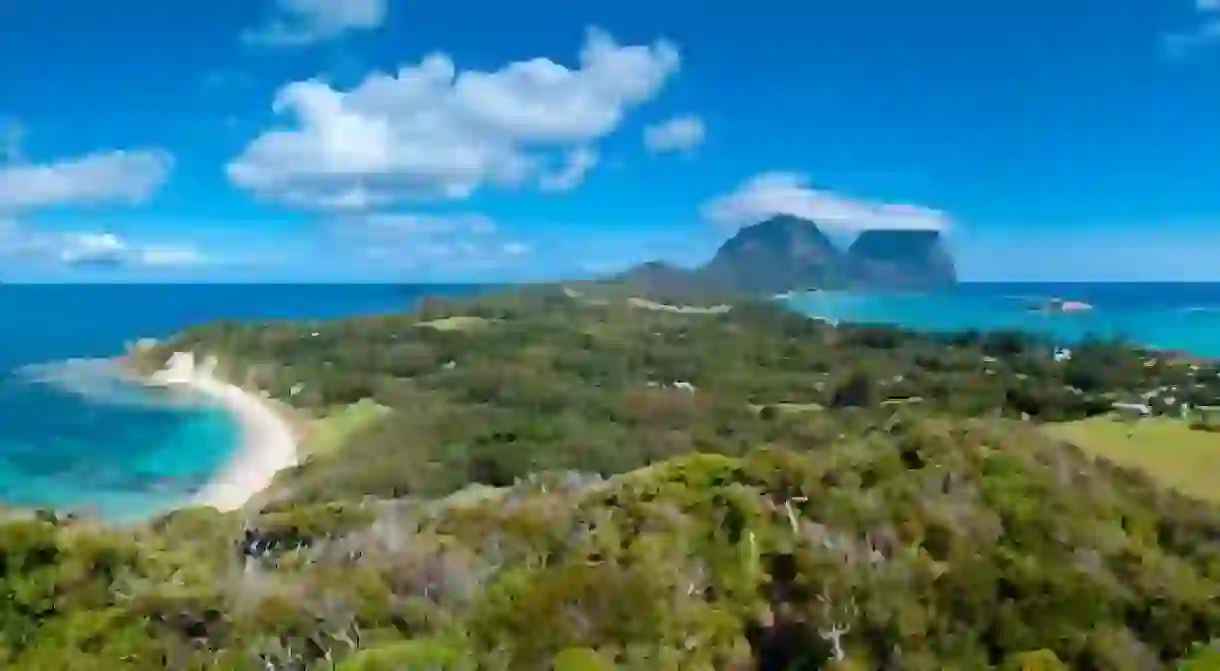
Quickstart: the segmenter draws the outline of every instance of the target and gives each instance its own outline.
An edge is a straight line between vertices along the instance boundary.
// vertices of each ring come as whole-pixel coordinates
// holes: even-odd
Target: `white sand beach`
[[[731,305],[701,306],[694,306],[688,305],[678,306],[660,303],[639,297],[629,297],[628,302],[632,307],[650,310],[670,312],[685,314],[724,314],[731,310]]]
[[[234,416],[241,426],[242,442],[225,468],[216,474],[191,502],[196,505],[211,506],[225,512],[239,509],[258,493],[267,488],[278,471],[296,465],[298,461],[297,442],[292,425],[268,400],[218,378],[214,375],[215,361],[209,360],[197,365],[193,353],[177,352],[168,362],[166,368],[152,375],[147,382],[159,386],[184,386],[217,402]]]

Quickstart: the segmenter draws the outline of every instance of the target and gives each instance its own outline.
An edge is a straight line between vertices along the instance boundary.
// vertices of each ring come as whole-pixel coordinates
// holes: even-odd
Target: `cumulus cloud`
[[[0,211],[18,211],[50,206],[110,203],[140,203],[145,201],[167,180],[173,161],[168,153],[158,150],[95,152],[81,157],[43,164],[15,163],[0,167]]]
[[[680,67],[679,53],[672,44],[661,39],[649,45],[621,46],[606,32],[591,27],[579,55],[579,66],[573,69],[543,57],[510,63],[495,71],[458,70],[449,55],[435,52],[393,74],[372,74],[350,91],[337,90],[321,80],[296,81],[282,88],[275,97],[273,111],[290,119],[289,127],[269,130],[252,141],[226,168],[231,182],[260,196],[291,205],[325,208],[365,209],[413,199],[463,199],[485,185],[516,187],[533,182],[541,188],[576,185],[596,161],[591,144],[618,128],[628,111],[654,98]],[[566,154],[567,160],[562,180],[547,172],[547,165]]]
[[[58,253],[59,260],[68,265],[83,265],[116,266],[123,265],[128,253],[128,246],[111,233],[74,233],[65,235]]]
[[[810,188],[808,178],[801,174],[785,172],[771,172],[757,175],[745,181],[730,193],[714,198],[703,206],[703,216],[717,225],[731,229],[759,222],[776,215],[790,215],[814,221],[830,231],[852,233],[870,229],[942,230],[948,227],[949,219],[944,212],[916,205],[882,203],[845,197],[829,191]]]
[[[189,245],[132,243],[113,233],[94,231],[46,232],[22,228],[14,222],[0,223],[0,257],[20,258],[27,261],[47,262],[77,267],[180,267],[207,264],[207,257],[197,249]]]
[[[207,261],[202,253],[192,247],[186,246],[151,244],[136,245],[128,242],[111,233],[82,232],[65,234],[52,241],[58,248],[58,261],[70,266],[141,267],[179,267],[200,265]]]
[[[264,26],[246,32],[243,37],[247,42],[266,46],[287,47],[308,45],[337,38],[351,31],[376,29],[384,23],[387,13],[387,0],[275,0],[274,15]]]
[[[551,192],[564,192],[573,190],[583,182],[586,175],[598,164],[599,156],[595,150],[585,147],[580,147],[570,151],[565,158],[562,168],[555,172],[541,175],[539,182],[539,187],[542,191]]]
[[[687,115],[674,118],[664,122],[647,126],[644,132],[644,142],[647,149],[652,152],[657,153],[673,151],[691,151],[700,145],[704,139],[706,130],[704,123],[699,117]]]
[[[152,149],[100,152],[44,163],[27,162],[22,152],[24,129],[18,122],[0,124],[0,260],[59,264],[73,266],[124,266],[189,265],[204,262],[203,254],[188,246],[131,244],[112,233],[45,231],[28,228],[6,214],[13,215],[55,206],[125,203],[138,204],[148,200],[166,180],[173,164],[173,158],[164,151]]]

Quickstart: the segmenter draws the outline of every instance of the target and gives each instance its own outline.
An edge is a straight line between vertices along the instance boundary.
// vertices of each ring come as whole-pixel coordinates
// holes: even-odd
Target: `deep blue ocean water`
[[[217,409],[135,387],[116,379],[104,358],[120,353],[125,343],[141,337],[161,337],[195,323],[224,318],[321,318],[409,309],[423,296],[468,294],[481,290],[475,286],[301,285],[0,285],[0,504],[92,511],[113,519],[139,517],[178,505],[228,459],[238,438],[235,425]],[[965,284],[950,292],[929,294],[814,292],[787,299],[795,309],[845,322],[895,323],[930,330],[1017,328],[1044,332],[1069,342],[1089,335],[1118,336],[1142,344],[1220,357],[1220,284]],[[1036,314],[1028,308],[1052,297],[1083,301],[1095,306],[1089,313]]]
[[[91,512],[112,519],[139,517],[180,504],[228,459],[239,438],[235,424],[216,408],[122,382],[104,358],[120,354],[126,342],[142,337],[163,337],[192,324],[223,318],[263,318],[326,317],[410,309],[423,295],[456,295],[479,290],[470,286],[318,285],[0,285],[0,505],[35,506]]]
[[[791,296],[787,300],[797,310],[847,323],[881,323],[896,324],[921,330],[946,331],[969,329],[1016,329],[1046,334],[1067,344],[1091,337],[1106,339],[1116,338],[1142,345],[1169,350],[1181,350],[1203,356],[1220,357],[1220,284],[1154,283],[1059,284],[1039,283],[965,283],[949,291],[930,293],[813,292]],[[1053,298],[1085,302],[1094,308],[1083,312],[1050,312],[1032,310]]]

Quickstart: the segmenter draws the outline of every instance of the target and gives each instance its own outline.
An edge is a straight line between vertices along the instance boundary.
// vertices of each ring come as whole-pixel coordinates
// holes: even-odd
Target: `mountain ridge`
[[[896,230],[875,229],[862,232],[850,245],[846,254],[850,274],[868,282],[889,287],[924,287],[952,285],[957,282],[955,261],[945,248],[939,231],[930,229]]]
[[[815,222],[790,215],[778,215],[741,229],[722,244],[710,260],[694,268],[685,268],[658,260],[643,263],[615,276],[614,280],[639,286],[657,293],[701,293],[705,292],[767,294],[816,289],[871,288],[933,288],[953,285],[957,281],[955,260],[945,247],[940,231],[933,229],[873,229],[864,231],[845,249],[838,247]]]

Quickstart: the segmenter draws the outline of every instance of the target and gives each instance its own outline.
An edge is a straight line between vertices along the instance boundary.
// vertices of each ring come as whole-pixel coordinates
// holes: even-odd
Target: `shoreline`
[[[237,422],[241,437],[227,463],[211,477],[205,485],[178,508],[194,506],[214,507],[222,513],[240,510],[268,488],[279,471],[296,466],[299,462],[298,431],[289,417],[270,400],[217,377],[214,373],[215,364],[212,360],[196,366],[193,353],[177,352],[164,367],[143,380],[147,386],[185,388],[216,403]]]

